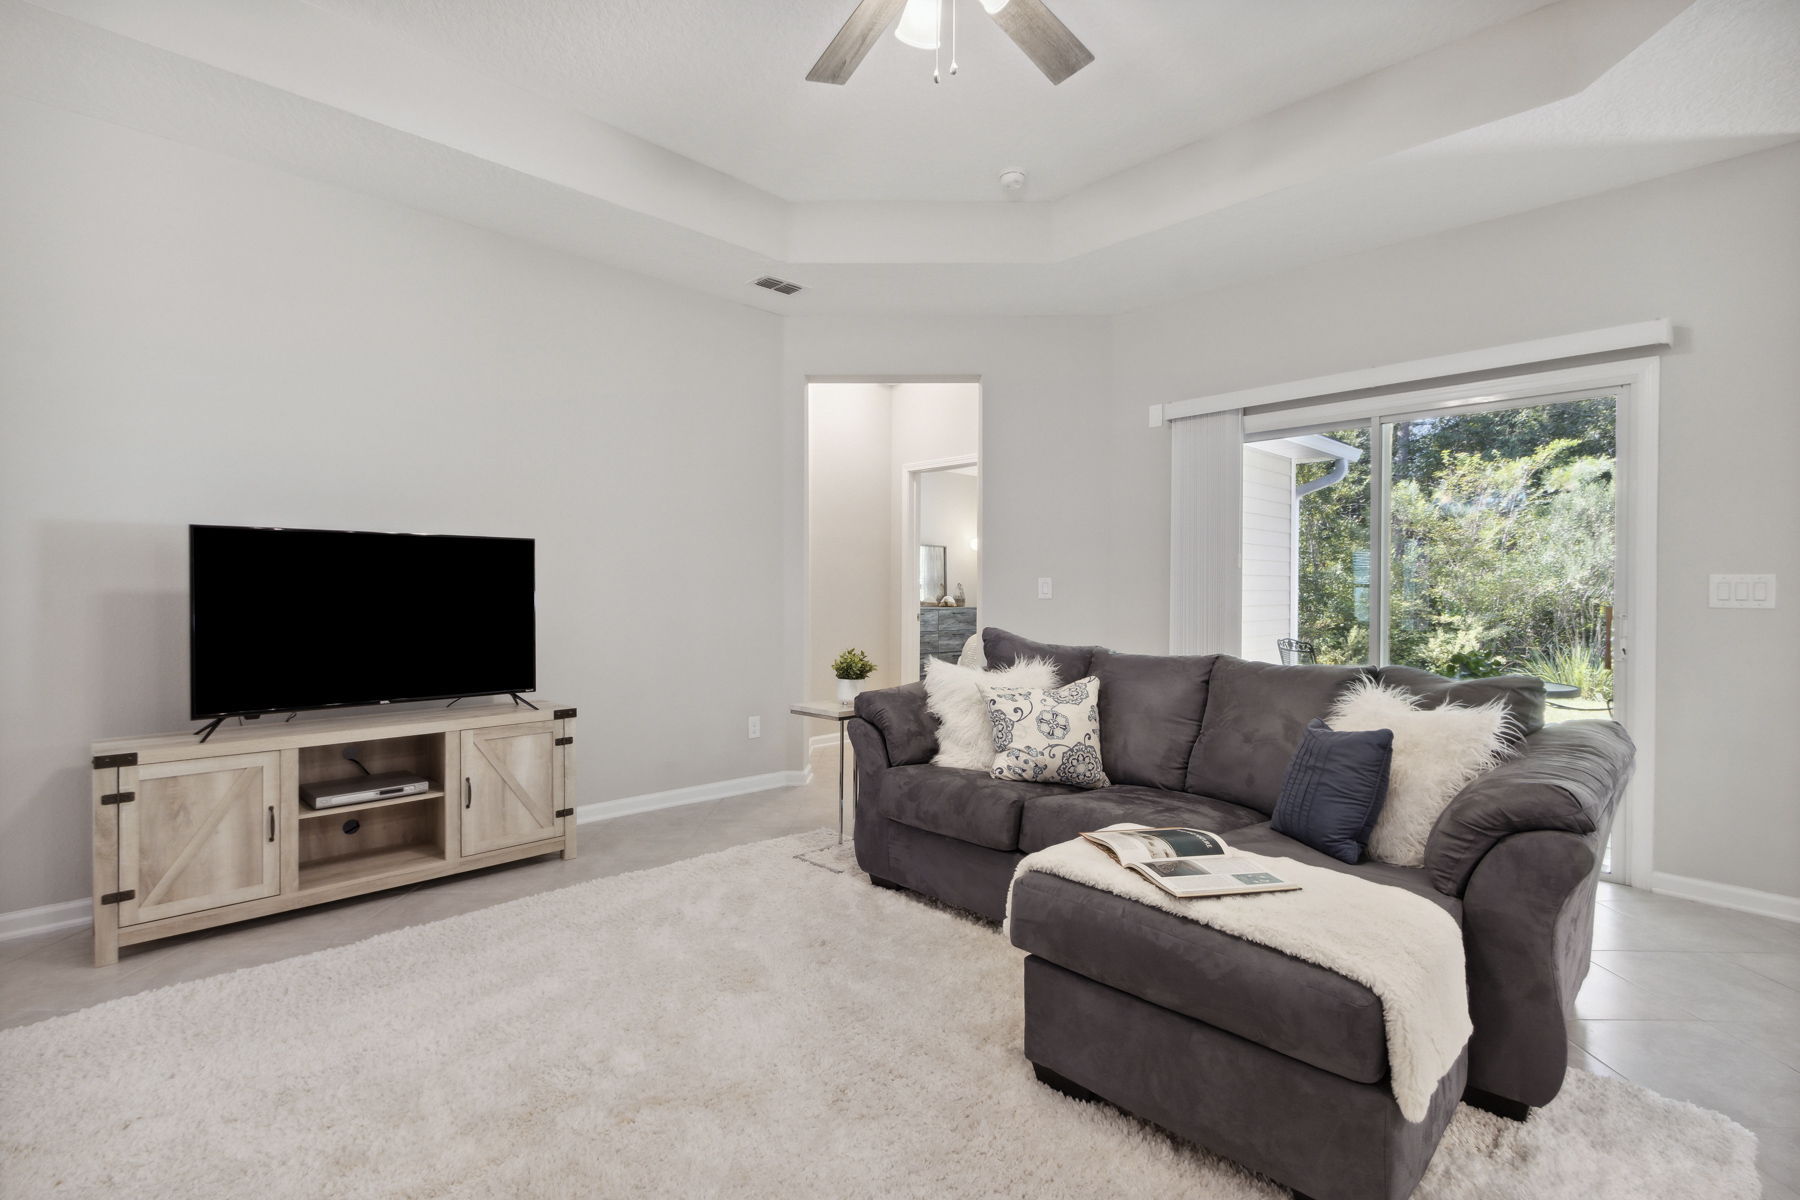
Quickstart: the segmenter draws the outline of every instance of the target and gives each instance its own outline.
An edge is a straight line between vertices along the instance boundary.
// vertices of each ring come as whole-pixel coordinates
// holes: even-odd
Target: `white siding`
[[[1293,492],[1294,462],[1285,456],[1246,446],[1243,452],[1242,639],[1240,656],[1251,660],[1278,662],[1277,639],[1294,636],[1295,538]]]

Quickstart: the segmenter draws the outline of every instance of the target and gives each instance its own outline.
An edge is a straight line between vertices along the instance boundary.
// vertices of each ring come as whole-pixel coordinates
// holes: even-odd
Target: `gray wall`
[[[1143,421],[1144,405],[1658,317],[1674,320],[1679,341],[1663,359],[1659,526],[1658,754],[1656,855],[1658,871],[1800,896],[1800,740],[1792,736],[1795,680],[1800,680],[1800,601],[1762,612],[1707,608],[1708,573],[1773,572],[1800,588],[1800,146],[1789,146],[1611,193],[1327,263],[1171,307],[1122,317],[1113,325],[1114,398],[1121,422]],[[1141,561],[1145,591],[1163,596],[1167,579],[1167,445],[1158,437],[1109,463],[1106,478],[1131,489],[1158,546]]]
[[[10,352],[0,359],[0,710],[0,912],[75,898],[87,892],[84,754],[91,738],[180,727],[185,710],[183,529],[190,520],[527,534],[541,539],[542,691],[584,707],[584,802],[797,767],[809,731],[781,714],[804,689],[805,377],[814,374],[982,379],[983,619],[1045,638],[1155,651],[1168,644],[1168,445],[1144,420],[1149,403],[1666,315],[1681,331],[1664,369],[1658,858],[1663,871],[1797,896],[1800,743],[1788,735],[1790,681],[1800,676],[1794,580],[1800,580],[1800,147],[1767,152],[1658,182],[1316,266],[1164,309],[1103,318],[776,317],[698,297],[422,213],[15,100],[0,101],[0,319]],[[1709,571],[1774,571],[1790,579],[1790,600],[1773,612],[1708,610]],[[743,718],[760,713],[768,733],[747,741]],[[1053,600],[1034,596],[1042,575],[1056,579]]]
[[[583,803],[785,769],[781,453],[779,320],[398,206],[16,100],[0,99],[0,318],[7,350],[0,358],[0,712],[0,913],[87,894],[86,744],[93,738],[182,728],[186,720],[185,525],[191,521],[525,535],[539,539],[540,693],[581,706]],[[768,735],[746,739],[747,715],[762,714]]]

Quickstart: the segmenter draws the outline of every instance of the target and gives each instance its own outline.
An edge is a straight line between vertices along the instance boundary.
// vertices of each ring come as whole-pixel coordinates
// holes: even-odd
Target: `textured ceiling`
[[[1050,200],[1163,153],[1544,5],[1536,0],[1052,0],[1054,10],[1096,52],[1096,62],[1059,87],[1052,87],[971,0],[958,0],[962,72],[938,86],[931,82],[932,56],[885,36],[844,88],[808,83],[803,75],[855,4],[852,0],[309,0],[314,6],[366,23],[501,80],[524,87],[788,200],[982,201],[1002,199],[996,176],[1009,167],[1029,172],[1028,200]]]

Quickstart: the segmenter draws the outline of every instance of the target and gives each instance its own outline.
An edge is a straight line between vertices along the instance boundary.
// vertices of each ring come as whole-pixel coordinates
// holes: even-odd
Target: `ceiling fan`
[[[934,50],[939,47],[943,0],[862,0],[806,76],[809,81],[844,85],[885,31],[899,20],[898,36],[908,44]],[[978,0],[983,9],[1053,84],[1059,84],[1094,60],[1092,52],[1039,0]],[[951,0],[951,26],[954,31],[956,0]],[[951,74],[958,70],[952,50]]]

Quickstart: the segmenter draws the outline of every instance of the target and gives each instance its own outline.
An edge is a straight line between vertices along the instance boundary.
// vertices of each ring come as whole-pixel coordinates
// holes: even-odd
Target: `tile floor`
[[[1595,1073],[1623,1076],[1663,1094],[1723,1111],[1759,1134],[1766,1200],[1800,1200],[1800,926],[1602,884],[1590,977],[1577,1003],[1573,1060]],[[737,844],[836,824],[834,751],[820,751],[812,784],[590,824],[582,828],[579,858],[548,858],[126,950],[115,968],[93,968],[86,930],[72,930],[0,942],[0,1027],[24,1024],[139,991],[318,950],[588,879],[645,868]]]

